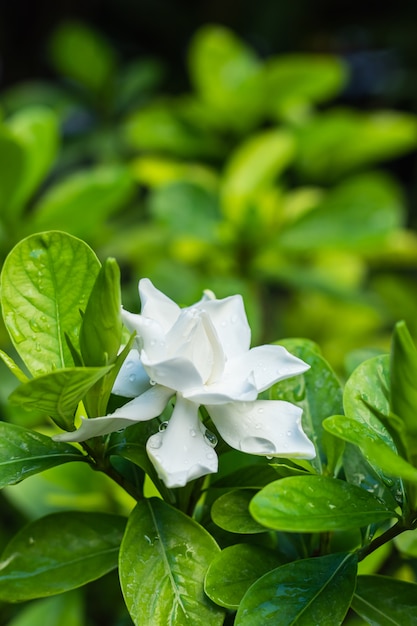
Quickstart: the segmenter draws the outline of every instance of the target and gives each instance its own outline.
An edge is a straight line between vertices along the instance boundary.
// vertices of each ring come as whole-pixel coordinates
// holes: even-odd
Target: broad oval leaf
[[[245,534],[250,534],[266,532],[266,528],[254,520],[249,511],[249,504],[256,492],[254,489],[235,489],[219,497],[213,504],[211,511],[211,515],[213,522],[221,528],[230,532]]]
[[[7,545],[2,555],[0,563],[0,599],[6,602],[19,602],[41,597],[53,595],[79,587],[102,576],[117,567],[118,553],[126,522],[123,517],[101,513],[89,513],[70,511],[63,513],[55,513],[39,519],[25,526]]]
[[[388,508],[370,493],[356,486],[337,479],[321,476],[291,476],[271,483],[261,490],[253,499],[250,504],[249,509],[256,521],[271,529],[293,532],[322,532],[334,530],[344,530],[360,527],[398,517],[395,511]]]
[[[324,465],[330,465],[331,461],[341,453],[342,449],[336,450],[337,445],[325,433],[322,423],[325,418],[335,414],[343,412],[342,396],[343,394],[341,384],[332,368],[319,352],[316,346],[311,341],[302,339],[288,339],[280,342],[287,350],[310,365],[310,369],[302,375],[296,376],[278,383],[271,388],[269,398],[289,401],[303,408],[303,426],[307,434],[314,444],[317,452],[317,457],[311,461],[311,465],[318,471],[322,471]]]
[[[356,589],[352,601],[352,609],[372,626],[415,626],[417,611],[417,584],[379,575],[367,575],[365,576],[358,576]]]
[[[295,149],[294,139],[288,131],[272,129],[255,134],[241,144],[230,157],[225,170],[221,190],[223,209],[227,217],[233,222],[241,222],[245,220],[247,211],[257,194],[264,189],[269,187],[277,176],[289,165],[293,157]]]
[[[415,377],[417,374],[417,351],[406,324],[402,321],[397,324],[394,330],[392,344],[390,360],[391,381],[390,392],[390,398],[392,410],[402,421],[408,434],[413,438],[417,440],[417,425],[416,421],[417,401],[417,393],[415,381]]]
[[[237,609],[242,598],[251,585],[259,578],[269,571],[282,564],[278,554],[264,547],[250,544],[236,544],[225,548],[219,555],[214,558],[208,569],[205,580],[205,592],[215,603],[229,609]]]
[[[8,208],[13,203],[14,197],[18,195],[25,165],[25,153],[24,148],[9,129],[3,128],[0,129],[0,208],[2,212],[2,219],[6,222],[12,222],[14,218],[14,212]]]
[[[63,626],[84,626],[84,612],[83,597],[79,590],[75,590],[69,592],[31,602],[23,607],[12,621],[8,622],[8,626]]]
[[[89,169],[78,171],[59,181],[45,193],[37,203],[33,211],[33,228],[40,230],[46,230],[50,228],[58,228],[80,237],[92,237],[96,235],[97,223],[103,223],[109,215],[120,209],[131,197],[135,188],[132,175],[127,167],[121,164],[112,165],[97,165]]]
[[[78,449],[68,444],[55,442],[50,438],[41,434],[10,423],[0,422],[0,488],[17,483],[32,475],[58,465],[74,461],[83,461],[85,457]]]
[[[77,345],[81,320],[80,311],[84,310],[96,276],[99,270],[100,264],[96,256],[89,246],[80,240],[65,233],[56,230],[32,235],[18,243],[9,254],[4,263],[1,275],[1,299],[4,322],[17,351],[31,373],[37,375],[66,367],[71,367],[74,363],[65,336],[69,336],[73,344]]]
[[[39,106],[31,106],[20,110],[8,119],[7,123],[13,135],[24,149],[25,155],[24,167],[19,185],[12,202],[13,211],[21,210],[45,178],[53,164],[58,150],[59,138],[58,120],[55,114],[50,108]]]
[[[16,388],[10,395],[10,401],[29,409],[36,409],[47,414],[64,430],[74,430],[74,419],[77,406],[89,389],[109,372],[112,366],[107,367],[92,367],[66,368],[47,373],[27,381]]]
[[[370,245],[377,246],[393,231],[402,225],[404,211],[400,189],[391,178],[383,174],[369,173],[356,176],[344,181],[329,192],[318,205],[289,225],[280,237],[279,242],[286,250],[301,252],[321,251],[325,249],[338,250],[367,250]]]
[[[338,553],[330,555],[296,561],[282,566],[266,574],[250,587],[241,602],[236,617],[235,626],[263,626],[268,623],[277,626],[287,626],[292,623],[301,626],[340,626],[348,610],[355,587],[356,575],[356,558],[353,554]]]
[[[189,51],[189,68],[192,82],[199,96],[206,106],[216,114],[218,127],[224,126],[243,130],[252,124],[258,117],[264,104],[264,81],[263,70],[260,62],[253,51],[231,31],[225,27],[214,25],[207,25],[198,30],[193,39]]]
[[[344,85],[347,77],[347,67],[341,59],[328,55],[315,55],[311,54],[288,54],[273,58],[267,61],[265,70],[268,93],[267,104],[269,111],[278,117],[289,116],[294,113],[302,112],[313,104],[324,101],[336,95]]]
[[[135,626],[218,626],[223,623],[223,611],[213,605],[204,594],[204,580],[209,564],[219,551],[217,544],[207,531],[189,517],[158,499],[152,498],[144,501],[140,501],[130,516],[121,547],[119,565],[121,585],[127,606]]]
[[[408,114],[391,111],[382,111],[366,113],[345,109],[337,109],[310,118],[300,131],[299,140],[298,164],[301,172],[311,180],[328,182],[355,169],[403,154],[414,148],[417,142],[417,122],[415,116]]]

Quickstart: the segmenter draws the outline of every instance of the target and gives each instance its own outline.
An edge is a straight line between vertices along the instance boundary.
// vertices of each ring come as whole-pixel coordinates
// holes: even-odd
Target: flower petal
[[[177,401],[172,415],[166,429],[153,435],[148,439],[147,446],[148,455],[161,479],[168,488],[182,487],[189,481],[217,471],[218,463],[217,456],[205,435],[206,430],[199,418],[197,405],[177,396]]]
[[[204,384],[201,377],[193,362],[187,359],[180,357],[158,362],[154,362],[149,358],[144,349],[141,353],[141,360],[143,365],[151,380],[159,384],[177,391],[182,392],[195,387],[200,388]]]
[[[166,352],[165,333],[159,322],[141,315],[130,313],[122,308],[122,318],[123,322],[130,332],[135,331],[137,336],[136,341],[140,349],[145,349],[152,359],[159,360],[164,357]]]
[[[191,388],[183,393],[184,397],[197,403],[205,405],[230,403],[235,401],[248,402],[256,400],[258,393],[253,374],[250,374],[246,379],[230,376],[229,378],[224,377],[219,382],[197,388]]]
[[[225,354],[228,359],[239,355],[247,351],[250,345],[251,333],[248,323],[242,298],[239,294],[218,300],[205,299],[193,306],[198,308],[207,312],[216,331]]]
[[[293,404],[283,401],[260,400],[249,403],[232,403],[206,407],[215,425],[223,439],[231,446],[246,453],[263,456],[272,456],[310,459],[315,457],[315,449],[313,444],[304,433],[301,423],[302,410]]]
[[[145,278],[139,281],[139,293],[141,301],[141,312],[142,316],[155,320],[159,323],[165,332],[168,332],[179,316],[181,309],[176,303],[156,288],[149,279]]]
[[[153,387],[116,410],[114,413],[106,416],[87,419],[83,417],[81,425],[76,431],[59,434],[52,438],[56,441],[76,442],[84,441],[93,437],[107,434],[129,426],[137,422],[146,421],[160,415],[165,408],[168,401],[175,392],[162,386],[157,385]]]
[[[225,376],[237,376],[245,378],[253,371],[255,382],[258,392],[262,392],[278,381],[300,374],[308,370],[310,366],[300,359],[290,354],[284,347],[276,345],[264,345],[252,349],[227,363],[225,370]]]
[[[144,369],[140,360],[138,349],[133,348],[128,354],[117,376],[113,386],[112,393],[128,398],[134,398],[142,394],[149,388],[150,384],[149,377]]]

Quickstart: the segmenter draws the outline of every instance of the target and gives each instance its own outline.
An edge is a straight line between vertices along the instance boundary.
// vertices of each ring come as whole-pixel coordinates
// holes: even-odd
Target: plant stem
[[[402,521],[398,521],[395,525],[390,528],[381,535],[377,537],[369,544],[357,551],[358,561],[362,560],[377,549],[403,532],[407,530],[411,530],[413,528],[413,524],[408,525]]]

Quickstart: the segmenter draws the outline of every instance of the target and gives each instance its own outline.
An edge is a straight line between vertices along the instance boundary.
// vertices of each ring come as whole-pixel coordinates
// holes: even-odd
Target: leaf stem
[[[358,550],[357,555],[359,562],[365,558],[370,554],[386,543],[390,541],[403,532],[408,530],[412,530],[416,527],[417,519],[413,519],[410,523],[406,523],[404,520],[400,520],[381,535],[372,540],[369,544]]]

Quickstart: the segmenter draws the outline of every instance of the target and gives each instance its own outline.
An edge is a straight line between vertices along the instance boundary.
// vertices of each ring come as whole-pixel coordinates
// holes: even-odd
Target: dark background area
[[[349,61],[352,69],[352,79],[345,97],[363,105],[395,106],[414,111],[417,100],[417,1],[379,2],[374,0],[358,3],[346,0],[297,0],[293,1],[267,0],[155,0],[43,0],[2,0],[0,7],[1,84],[3,88],[27,79],[49,77],[51,73],[45,52],[45,43],[56,25],[66,18],[83,20],[99,29],[117,48],[122,58],[127,59],[141,55],[156,56],[167,64],[171,87],[180,89],[186,85],[184,62],[187,45],[193,32],[202,24],[214,22],[229,26],[253,46],[262,57],[277,53],[298,51],[331,52],[339,54]]]

